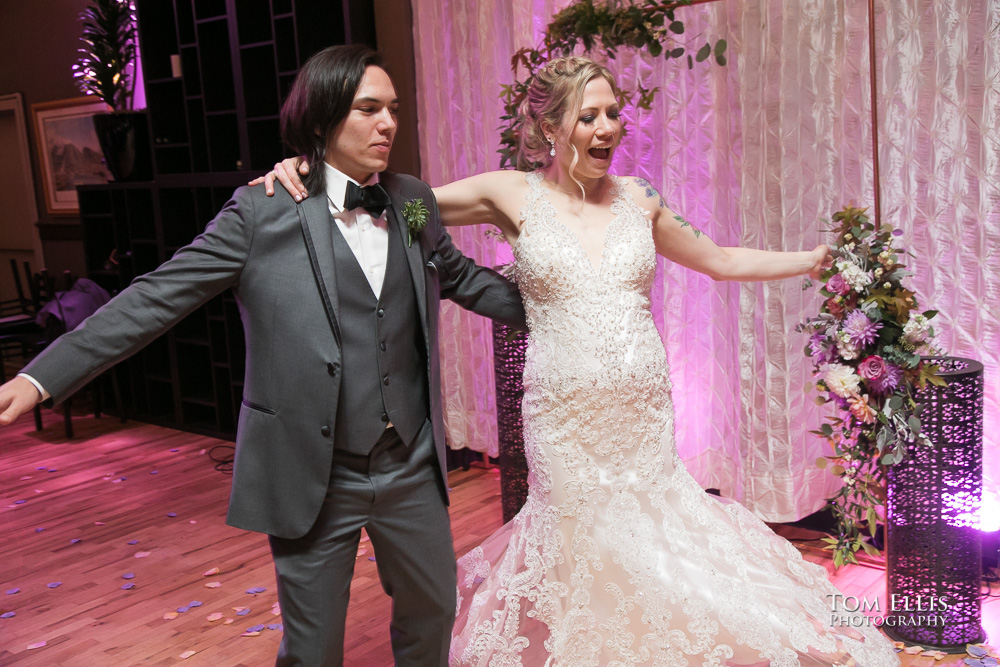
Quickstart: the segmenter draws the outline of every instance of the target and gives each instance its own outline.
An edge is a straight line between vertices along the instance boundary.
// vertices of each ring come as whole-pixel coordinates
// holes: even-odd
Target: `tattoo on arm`
[[[681,223],[681,227],[690,227],[696,238],[698,238],[704,233],[692,225],[681,216],[675,214],[674,219],[680,223]]]
[[[665,203],[662,197],[650,183],[645,179],[640,177],[636,177],[632,180],[639,186],[645,189],[646,198],[658,198],[660,208],[665,208]]]

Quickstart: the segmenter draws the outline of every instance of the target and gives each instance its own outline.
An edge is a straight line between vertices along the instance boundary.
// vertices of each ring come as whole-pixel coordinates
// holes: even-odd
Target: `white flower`
[[[866,286],[870,284],[871,280],[870,276],[857,265],[848,261],[842,260],[837,262],[836,267],[844,279],[851,287],[855,292],[862,292]]]
[[[831,392],[838,396],[844,398],[857,393],[860,385],[860,378],[851,367],[835,363],[825,365],[821,368],[821,372],[824,383]]]
[[[852,360],[857,358],[859,354],[857,347],[852,342],[849,334],[843,331],[839,331],[836,336],[836,341],[838,352],[843,359],[848,360]]]
[[[913,345],[917,345],[925,340],[930,327],[928,319],[919,313],[911,316],[904,326],[903,331],[903,340]]]

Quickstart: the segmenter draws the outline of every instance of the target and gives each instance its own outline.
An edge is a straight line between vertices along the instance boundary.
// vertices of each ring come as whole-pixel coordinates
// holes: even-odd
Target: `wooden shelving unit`
[[[136,277],[155,269],[179,248],[191,242],[229,199],[234,189],[267,170],[285,155],[279,132],[279,109],[300,66],[311,55],[326,46],[353,41],[375,45],[373,1],[369,0],[140,0],[136,1],[155,180],[78,187],[88,276],[113,294],[125,288]],[[235,434],[243,387],[245,348],[241,323],[234,296],[228,291],[205,304],[148,347],[116,367],[127,415],[134,419],[231,439]]]

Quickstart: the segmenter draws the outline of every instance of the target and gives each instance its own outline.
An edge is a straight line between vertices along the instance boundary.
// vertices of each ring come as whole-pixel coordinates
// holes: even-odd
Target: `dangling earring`
[[[554,157],[556,154],[555,146],[554,145],[554,141],[552,138],[548,138],[547,140],[551,147],[549,153],[550,157]]]

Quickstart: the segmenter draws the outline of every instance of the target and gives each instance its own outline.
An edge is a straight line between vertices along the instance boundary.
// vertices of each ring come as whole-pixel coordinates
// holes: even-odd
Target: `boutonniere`
[[[402,215],[407,224],[408,232],[408,246],[412,248],[412,242],[416,234],[417,234],[425,228],[428,220],[429,212],[422,199],[418,198],[404,202],[402,210]]]

